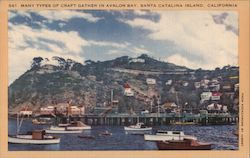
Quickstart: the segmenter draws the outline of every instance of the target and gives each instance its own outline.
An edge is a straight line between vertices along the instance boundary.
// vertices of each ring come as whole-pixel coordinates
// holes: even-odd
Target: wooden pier
[[[125,126],[133,124],[135,124],[139,121],[151,126],[156,125],[168,125],[177,123],[182,124],[183,122],[183,125],[190,123],[204,125],[217,125],[236,124],[238,121],[238,116],[236,115],[224,114],[213,114],[199,115],[201,114],[193,115],[181,115],[157,114],[135,115],[127,115],[117,114],[115,115],[109,115],[103,116],[95,115],[73,116],[70,117],[71,120],[74,121],[80,120],[87,124],[92,125],[110,125]],[[61,116],[58,121],[65,119],[66,119],[66,117],[62,118]]]

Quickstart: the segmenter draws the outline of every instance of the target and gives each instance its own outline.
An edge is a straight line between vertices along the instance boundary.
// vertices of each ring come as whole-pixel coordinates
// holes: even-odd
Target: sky
[[[8,13],[9,19],[8,25],[9,63],[9,85],[31,67],[32,58],[39,56],[50,59],[54,56],[59,56],[67,59],[71,59],[84,64],[85,60],[103,61],[126,55],[132,57],[136,57],[142,54],[146,54],[159,60],[194,69],[200,68],[209,70],[228,65],[238,65],[238,16],[237,12],[229,11],[160,11],[138,10],[125,10],[121,11],[107,10],[43,10],[21,10],[15,11],[13,10]]]

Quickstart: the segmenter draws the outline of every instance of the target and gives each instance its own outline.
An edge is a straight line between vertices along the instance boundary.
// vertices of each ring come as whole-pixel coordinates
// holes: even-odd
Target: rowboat
[[[112,134],[112,133],[106,130],[107,131],[99,133],[99,136],[111,136]]]
[[[90,135],[79,135],[78,138],[91,139],[95,139],[95,137]]]

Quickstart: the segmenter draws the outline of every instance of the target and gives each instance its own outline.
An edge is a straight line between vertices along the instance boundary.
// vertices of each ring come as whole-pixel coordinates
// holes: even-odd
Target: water
[[[60,144],[52,145],[37,145],[15,144],[9,144],[9,151],[31,150],[36,151],[42,151],[57,150],[66,151],[93,150],[157,150],[156,142],[144,141],[143,135],[137,135],[125,133],[123,126],[93,126],[91,130],[84,131],[82,134],[53,134],[60,136],[61,140]],[[238,150],[238,138],[232,133],[237,129],[236,125],[223,125],[209,126],[187,125],[183,126],[179,125],[170,125],[166,126],[157,126],[153,127],[153,132],[158,129],[171,130],[181,130],[185,132],[185,134],[192,135],[196,136],[199,141],[212,143],[213,150]],[[20,133],[24,133],[33,129],[44,129],[49,127],[45,125],[32,125],[31,120],[25,120],[22,125]],[[16,120],[12,119],[9,119],[9,134],[15,134],[16,130]],[[78,138],[77,135],[91,135],[95,137],[95,139],[90,139]],[[99,133],[103,132],[107,130],[113,134],[110,136],[99,136]]]

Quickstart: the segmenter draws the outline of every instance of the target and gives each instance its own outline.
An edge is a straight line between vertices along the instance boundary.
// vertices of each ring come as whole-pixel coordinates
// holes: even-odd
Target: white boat
[[[51,126],[50,128],[45,130],[47,134],[48,133],[53,133],[51,134],[55,133],[60,134],[66,133],[64,134],[69,133],[82,133],[83,130],[79,129],[68,129],[68,127],[61,127],[55,126]]]
[[[90,130],[91,128],[91,126],[89,126],[80,121],[76,121],[76,122],[64,124],[60,124],[57,126],[61,127],[65,127],[69,130]]]
[[[45,131],[43,134],[43,131],[32,131],[32,135],[15,135],[13,136],[9,135],[8,138],[8,143],[21,144],[38,144],[36,145],[41,144],[41,145],[44,144],[56,144],[60,143],[60,138],[58,137],[53,136],[45,135]],[[34,134],[35,133],[37,134]]]
[[[45,130],[34,130],[29,134],[23,134],[25,135],[19,134],[19,133],[23,120],[23,116],[19,122],[19,112],[17,115],[17,128],[16,135],[9,135],[8,138],[8,143],[23,144],[56,144],[60,143],[60,138],[58,137],[46,135],[46,134]]]
[[[145,124],[140,122],[135,125],[133,125],[126,127],[124,127],[124,130],[129,131],[147,131],[152,130],[152,127],[148,127],[144,125]]]
[[[169,131],[159,130],[155,135],[147,134],[144,135],[144,139],[148,141],[163,141],[178,140],[178,141],[180,140],[189,139],[193,140],[197,140],[197,137],[189,135],[185,135],[183,131]]]

